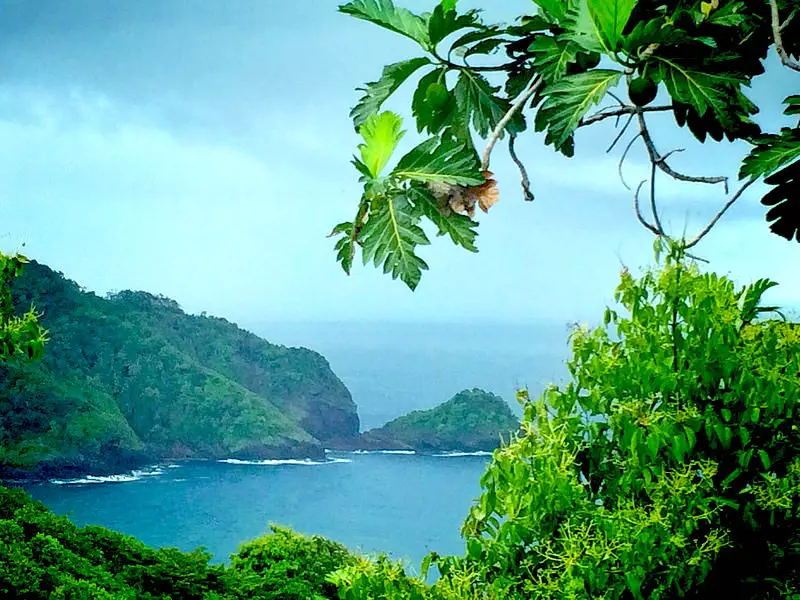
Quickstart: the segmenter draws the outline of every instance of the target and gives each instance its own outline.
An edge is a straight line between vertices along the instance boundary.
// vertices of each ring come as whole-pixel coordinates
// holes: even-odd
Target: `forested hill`
[[[15,307],[22,311],[35,304],[50,337],[43,361],[0,365],[0,476],[19,468],[53,471],[117,470],[147,459],[173,457],[277,457],[321,455],[325,440],[355,436],[360,428],[356,408],[345,385],[334,375],[324,357],[308,349],[273,345],[221,318],[188,315],[171,299],[142,292],[125,291],[103,298],[81,290],[80,286],[45,266],[32,261],[14,284]]]
[[[506,402],[498,396],[480,389],[463,390],[449,400],[432,409],[414,411],[391,421],[382,427],[368,431],[361,436],[358,443],[360,447],[371,449],[412,449],[419,452],[462,451],[492,451],[499,445],[501,436],[507,440],[511,433],[519,430],[519,422]]]

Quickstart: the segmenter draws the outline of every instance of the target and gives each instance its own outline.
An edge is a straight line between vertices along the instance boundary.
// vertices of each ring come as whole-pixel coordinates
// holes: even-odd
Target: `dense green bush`
[[[590,599],[726,598],[730,599],[799,598],[800,589],[800,326],[777,318],[763,319],[771,311],[760,306],[762,294],[775,284],[763,280],[739,290],[729,279],[701,271],[672,253],[661,269],[648,271],[637,279],[625,270],[616,294],[621,310],[607,310],[602,328],[576,328],[572,335],[571,381],[562,387],[551,387],[537,401],[520,392],[526,409],[520,434],[496,452],[482,480],[483,494],[471,510],[463,528],[467,549],[465,557],[428,557],[443,575],[438,583],[422,593],[412,585],[381,596],[389,571],[381,566],[350,568],[336,576],[344,598],[515,598]],[[454,597],[445,594],[447,587],[458,590]]]
[[[286,529],[273,526],[272,533],[244,545],[238,554],[232,557],[232,567],[209,564],[211,555],[199,549],[187,554],[172,548],[153,549],[129,536],[95,526],[79,528],[63,517],[56,516],[21,490],[0,488],[0,598],[29,599],[144,599],[221,600],[268,599],[303,600],[336,598],[336,588],[325,580],[331,572],[354,561],[353,556],[341,545],[317,536],[305,537]]]

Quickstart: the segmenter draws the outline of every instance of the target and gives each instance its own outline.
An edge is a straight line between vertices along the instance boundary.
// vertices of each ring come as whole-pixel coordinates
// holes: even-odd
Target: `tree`
[[[650,161],[649,216],[645,215],[638,200],[646,181],[635,188],[635,213],[641,224],[657,236],[669,239],[660,218],[656,197],[657,174],[699,184],[729,186],[728,177],[684,174],[669,166],[670,153],[659,150],[647,122],[656,113],[670,113],[679,127],[687,127],[700,143],[745,140],[753,147],[739,169],[739,182],[713,219],[691,238],[682,241],[687,249],[697,244],[752,184],[762,178],[772,188],[760,201],[770,208],[766,215],[773,233],[800,242],[800,124],[767,134],[752,119],[759,109],[744,93],[751,82],[765,71],[762,61],[773,48],[788,72],[800,71],[800,20],[795,0],[535,0],[536,12],[508,25],[485,23],[477,10],[458,12],[456,0],[442,0],[430,13],[416,14],[387,0],[353,0],[339,7],[340,12],[368,21],[417,42],[423,55],[386,66],[378,80],[368,83],[350,115],[363,140],[354,163],[365,187],[354,220],[335,226],[337,259],[349,274],[359,246],[365,263],[371,262],[415,289],[427,265],[417,254],[418,247],[431,243],[421,225],[427,220],[456,244],[476,252],[477,223],[473,219],[476,204],[486,212],[499,196],[490,170],[490,158],[498,140],[507,137],[510,156],[520,168],[524,198],[534,199],[525,169],[514,150],[515,138],[532,128],[545,134],[544,143],[569,157],[575,152],[575,131],[615,117],[623,123],[609,151],[623,139],[632,124],[637,130],[621,155],[622,162],[635,142],[644,144]],[[403,131],[401,116],[380,110],[396,90],[420,72],[411,107],[418,131],[428,137],[387,169]],[[790,119],[800,114],[800,94],[785,98],[785,113]],[[627,87],[628,101],[619,97],[619,86]],[[487,140],[480,157],[475,140]],[[592,113],[595,107],[610,99],[612,104]],[[659,93],[670,101],[653,105]]]
[[[18,254],[14,255],[6,255],[0,252],[0,361],[21,355],[33,359],[41,357],[46,339],[46,331],[39,325],[36,312],[33,307],[20,316],[15,311],[12,296],[11,281],[20,274],[27,260],[24,256]]]
[[[443,577],[430,589],[382,563],[346,569],[336,576],[345,598],[371,598],[391,580],[392,600],[419,598],[484,599],[605,599],[722,598],[733,599],[798,598],[800,590],[800,325],[769,317],[774,308],[761,305],[762,295],[775,284],[764,279],[738,290],[730,279],[702,272],[673,246],[661,269],[646,271],[639,279],[624,270],[615,296],[620,308],[606,310],[604,326],[573,330],[570,381],[562,387],[551,386],[538,400],[530,399],[524,390],[518,395],[525,412],[520,432],[496,452],[481,482],[483,493],[470,511],[463,528],[467,551],[465,557],[428,556],[422,568],[435,564]]]

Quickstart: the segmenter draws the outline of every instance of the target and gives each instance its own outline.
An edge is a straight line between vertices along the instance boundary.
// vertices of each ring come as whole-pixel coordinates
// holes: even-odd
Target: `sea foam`
[[[286,465],[314,466],[338,463],[348,463],[353,462],[349,459],[341,458],[330,458],[320,461],[316,461],[309,459],[277,459],[255,460],[227,459],[218,460],[217,462],[235,465],[275,466]]]

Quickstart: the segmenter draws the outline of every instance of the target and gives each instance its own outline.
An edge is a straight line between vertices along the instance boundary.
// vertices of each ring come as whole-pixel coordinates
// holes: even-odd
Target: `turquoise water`
[[[347,454],[329,455],[334,460],[324,463],[293,464],[286,461],[267,461],[263,464],[234,464],[211,462],[183,463],[121,478],[127,482],[40,484],[28,487],[28,491],[58,514],[68,515],[79,525],[96,524],[133,535],[153,546],[173,546],[188,551],[202,545],[213,554],[215,562],[225,562],[241,543],[265,533],[269,522],[275,522],[308,534],[320,534],[364,552],[384,551],[417,565],[431,549],[441,553],[462,553],[464,548],[458,532],[472,500],[480,493],[479,480],[489,456],[432,456],[389,454]]]

